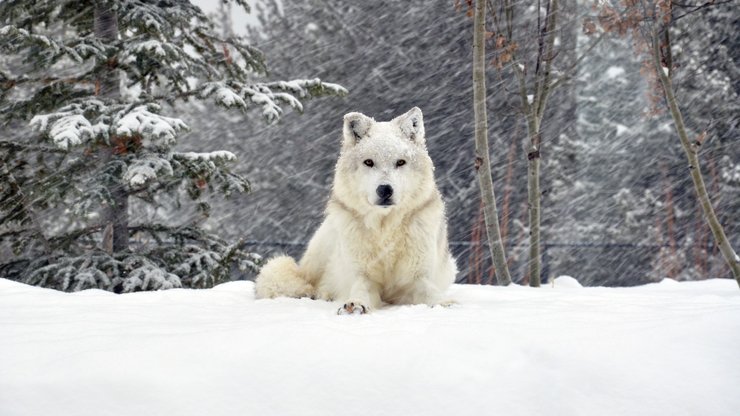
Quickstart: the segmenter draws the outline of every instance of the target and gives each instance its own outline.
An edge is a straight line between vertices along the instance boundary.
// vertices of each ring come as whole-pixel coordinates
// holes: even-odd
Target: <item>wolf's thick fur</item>
[[[426,149],[422,111],[417,107],[389,122],[378,122],[359,113],[348,113],[344,118],[342,149],[336,166],[332,193],[327,206],[325,219],[312,238],[299,264],[287,256],[273,258],[264,266],[256,280],[256,293],[258,298],[269,298],[281,296],[306,297],[346,301],[338,313],[363,313],[386,304],[440,304],[444,292],[453,281],[457,271],[454,260],[449,253],[444,205],[433,178],[434,167]]]

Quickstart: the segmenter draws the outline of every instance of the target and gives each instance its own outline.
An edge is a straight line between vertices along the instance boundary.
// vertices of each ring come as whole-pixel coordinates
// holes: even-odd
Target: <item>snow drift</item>
[[[322,415],[345,414],[421,415],[736,415],[740,405],[736,389],[740,374],[740,293],[734,280],[719,280],[685,283],[669,281],[635,288],[581,288],[573,278],[563,278],[552,288],[453,286],[450,294],[460,303],[450,309],[421,306],[390,307],[365,316],[336,316],[337,304],[305,299],[254,300],[252,282],[232,282],[207,290],[178,289],[117,295],[95,289],[69,294],[0,279],[0,413],[4,415]]]

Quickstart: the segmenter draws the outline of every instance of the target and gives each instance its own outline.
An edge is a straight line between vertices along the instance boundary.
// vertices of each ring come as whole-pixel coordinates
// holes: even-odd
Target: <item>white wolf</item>
[[[279,296],[306,297],[346,301],[337,313],[364,313],[387,304],[424,304],[433,305],[444,303],[443,293],[454,280],[457,271],[454,258],[449,253],[444,204],[434,181],[432,161],[427,153],[422,112],[416,107],[389,122],[379,122],[355,111],[344,116],[342,149],[336,165],[332,193],[327,206],[325,219],[312,238],[298,265],[292,258],[284,256],[273,258],[263,267],[256,280],[256,294],[258,298],[270,298]]]

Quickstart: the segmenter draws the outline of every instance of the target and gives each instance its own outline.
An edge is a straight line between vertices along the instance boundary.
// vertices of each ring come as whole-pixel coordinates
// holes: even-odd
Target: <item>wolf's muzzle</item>
[[[393,195],[393,188],[389,185],[381,185],[377,187],[376,192],[379,198],[378,205],[386,206],[393,205],[392,197]]]

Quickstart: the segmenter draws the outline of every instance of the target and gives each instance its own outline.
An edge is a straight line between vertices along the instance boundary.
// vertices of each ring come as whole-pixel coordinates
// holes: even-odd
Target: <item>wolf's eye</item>
[[[368,159],[363,162],[365,166],[372,167],[374,166],[374,164],[373,160],[369,159]]]
[[[401,159],[397,161],[396,164],[397,167],[400,167],[406,164],[406,161],[402,159]]]

